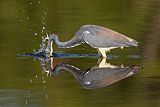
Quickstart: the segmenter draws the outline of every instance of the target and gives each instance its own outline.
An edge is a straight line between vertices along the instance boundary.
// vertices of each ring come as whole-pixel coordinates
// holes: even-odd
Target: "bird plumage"
[[[133,75],[134,74],[138,73],[141,68],[141,67],[136,66],[124,67],[123,68],[118,66],[115,68],[105,67],[101,68],[97,67],[96,68],[92,67],[91,68],[86,70],[86,71],[80,69],[74,66],[67,64],[66,64],[62,63],[64,64],[59,64],[53,69],[50,68],[50,71],[52,75],[56,76],[61,70],[65,70],[72,74],[75,78],[80,84],[83,88],[88,89],[92,89],[101,88],[107,86],[108,86],[117,82],[123,79]]]
[[[91,46],[95,48],[103,48],[118,47],[125,46],[123,47],[134,46],[138,46],[138,42],[137,41],[126,36],[110,29],[100,26],[94,25],[85,25],[80,28],[80,29],[76,34],[76,36],[82,36],[85,42]]]
[[[138,42],[137,41],[126,36],[115,31],[111,30],[111,29],[100,26],[94,25],[85,25],[81,27],[80,28],[77,32],[76,32],[74,37],[68,41],[66,42],[60,42],[58,39],[57,35],[53,34],[49,39],[48,44],[46,51],[50,51],[51,45],[51,41],[53,41],[54,40],[56,44],[59,48],[70,48],[74,47],[83,43],[86,43],[92,47],[97,49],[99,53],[102,57],[106,57],[105,52],[106,51],[110,51],[108,50],[116,48],[121,47],[138,46]]]

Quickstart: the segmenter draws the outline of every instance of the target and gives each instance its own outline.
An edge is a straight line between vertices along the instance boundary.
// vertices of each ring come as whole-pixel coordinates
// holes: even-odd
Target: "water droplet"
[[[40,4],[40,1],[37,2]]]
[[[46,83],[45,79],[44,81],[43,79],[43,83]]]
[[[51,31],[49,29],[49,35],[51,35]]]
[[[24,20],[21,19],[18,21],[22,22]]]
[[[48,95],[46,93],[46,99],[48,99]]]
[[[23,13],[27,11],[26,10],[22,10]]]
[[[28,103],[27,98],[25,103],[27,106]]]
[[[31,2],[30,4],[32,5],[34,3]]]
[[[39,34],[35,33],[35,37],[36,36]]]

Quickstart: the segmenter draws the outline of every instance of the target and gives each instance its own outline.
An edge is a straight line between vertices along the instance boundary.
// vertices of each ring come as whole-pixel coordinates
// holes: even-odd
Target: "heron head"
[[[57,37],[57,35],[56,34],[52,34],[51,36],[53,40],[54,38],[54,41]]]

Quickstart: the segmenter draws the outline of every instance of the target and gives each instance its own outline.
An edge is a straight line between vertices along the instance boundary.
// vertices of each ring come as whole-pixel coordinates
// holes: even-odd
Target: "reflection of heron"
[[[107,59],[103,58],[99,65],[93,67],[88,70],[85,71],[85,72],[81,70],[80,69],[68,64],[59,64],[54,68],[51,63],[49,69],[52,75],[56,76],[61,70],[65,70],[69,72],[73,75],[83,88],[90,89],[92,89],[104,87],[112,84],[130,76],[137,73],[140,69],[142,67],[133,66],[127,67],[123,67],[115,66],[105,62],[105,60]]]
[[[48,41],[48,45],[46,49],[46,52],[49,52],[51,56],[52,52],[52,41],[54,41],[56,45],[60,48],[69,48],[74,47],[83,43],[86,43],[92,47],[97,49],[98,53],[103,57],[106,57],[106,53],[105,52],[115,48],[121,47],[121,48],[125,47],[134,46],[138,46],[138,42],[135,40],[125,36],[125,35],[119,33],[104,27],[99,26],[95,25],[83,25],[78,32],[76,32],[75,36],[70,40],[66,42],[60,42],[56,34],[51,35]]]

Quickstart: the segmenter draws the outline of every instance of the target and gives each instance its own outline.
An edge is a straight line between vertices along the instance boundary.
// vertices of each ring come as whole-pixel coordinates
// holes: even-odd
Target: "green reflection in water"
[[[160,29],[159,31],[160,2],[157,0],[93,0],[51,0],[53,1],[45,0],[40,0],[40,4],[38,0],[31,1],[25,0],[22,1],[18,0],[14,1],[8,0],[1,0],[0,3],[0,58],[0,70],[1,68],[0,77],[0,105],[5,106],[51,106],[70,107],[74,106],[79,107],[86,107],[91,106],[95,107],[100,106],[113,106],[111,107],[120,106],[153,106],[157,107],[160,106],[160,87],[159,76],[160,78],[159,69],[159,37]],[[47,32],[59,34],[60,40],[65,41],[70,39],[79,28],[80,26],[85,24],[95,24],[105,26],[136,39],[142,44],[137,48],[125,48],[124,50],[116,49],[107,54],[111,55],[120,56],[119,58],[114,58],[107,61],[114,65],[131,65],[135,64],[145,67],[138,74],[107,87],[95,90],[87,90],[83,89],[78,85],[73,76],[66,72],[62,73],[54,78],[44,75],[40,66],[39,61],[35,60],[35,61],[31,58],[25,58],[17,57],[16,54],[27,52],[32,52],[33,49],[38,49],[41,42],[41,36],[45,35],[45,32],[42,33],[42,28],[45,27]],[[69,58],[56,58],[55,63],[66,62],[79,68],[86,69],[96,64],[97,60],[96,58],[79,58],[75,59]],[[57,51],[62,51],[62,53],[96,53],[95,50],[86,45],[84,45],[70,49],[59,49],[55,47]],[[137,55],[141,58],[125,57],[129,55]],[[29,97],[27,93],[30,93]],[[26,98],[28,102],[26,104]]]

